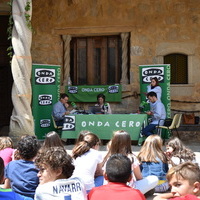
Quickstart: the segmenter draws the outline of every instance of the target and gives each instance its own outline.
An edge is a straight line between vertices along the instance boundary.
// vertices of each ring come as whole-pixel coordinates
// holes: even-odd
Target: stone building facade
[[[200,106],[199,102],[200,98],[199,92],[200,88],[199,74],[200,74],[200,38],[199,34],[200,22],[199,0],[147,0],[143,1],[137,0],[63,0],[56,1],[50,0],[33,0],[33,14],[32,21],[35,32],[33,35],[32,50],[32,58],[34,63],[44,63],[57,64],[63,66],[63,47],[64,43],[62,37],[64,35],[69,35],[72,37],[84,36],[117,34],[126,33],[130,34],[130,84],[123,84],[123,99],[120,105],[113,105],[115,112],[124,112],[133,111],[137,109],[139,101],[137,94],[140,92],[139,87],[139,73],[138,66],[148,64],[164,64],[163,56],[172,53],[180,53],[188,56],[188,84],[171,84],[172,111],[195,111],[198,113]]]

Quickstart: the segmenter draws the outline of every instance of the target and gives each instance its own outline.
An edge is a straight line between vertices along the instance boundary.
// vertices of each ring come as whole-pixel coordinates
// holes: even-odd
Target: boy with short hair
[[[14,192],[13,192],[11,188],[7,189],[1,188],[0,186],[0,199],[4,200],[8,199],[11,200],[25,200],[28,198],[24,197],[24,198],[18,194]],[[2,158],[0,156],[0,184],[3,184],[4,182],[4,162]]]
[[[36,136],[24,135],[26,136],[22,136],[18,143],[17,148],[17,150],[19,154],[20,159],[9,162],[5,169],[5,178],[4,188],[12,188],[13,191],[19,194],[24,197],[28,197],[32,199],[33,199],[35,192],[35,190],[39,183],[39,180],[37,176],[38,171],[35,167],[34,163],[34,159],[40,147],[39,141],[38,140]]]
[[[88,197],[89,200],[109,200],[113,199],[118,200],[125,200],[123,199],[130,200],[136,199],[139,200],[145,200],[145,198],[143,194],[138,190],[134,189],[127,185],[127,181],[128,182],[131,180],[132,176],[131,161],[127,156],[120,154],[113,154],[109,159],[106,164],[106,169],[104,174],[104,178],[109,182],[107,183],[109,184],[94,188],[89,192]]]
[[[193,200],[200,199],[200,170],[198,165],[194,163],[190,162],[185,162],[181,164],[171,168],[168,172],[167,175],[167,179],[171,188],[171,193],[162,194],[155,197],[153,200],[168,200],[166,199],[175,200]]]
[[[77,178],[70,178],[74,170],[74,166],[72,163],[72,158],[67,154],[66,150],[61,147],[49,147],[51,148],[40,150],[35,160],[35,164],[39,169],[38,175],[40,183],[36,190],[34,200],[45,200],[47,199],[52,200],[54,199],[59,200],[78,200],[76,199],[86,200],[87,196],[85,188],[82,182]]]

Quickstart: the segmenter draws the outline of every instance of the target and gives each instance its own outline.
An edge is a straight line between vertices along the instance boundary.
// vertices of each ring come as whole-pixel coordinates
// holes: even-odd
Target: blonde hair
[[[162,149],[162,146],[163,142],[160,136],[156,135],[151,135],[149,136],[148,136],[143,145],[138,155],[138,158],[140,162],[159,162],[158,159],[159,158],[163,163],[167,163],[167,159]]]
[[[6,148],[13,148],[13,142],[11,138],[9,137],[0,137],[0,150],[2,150]]]

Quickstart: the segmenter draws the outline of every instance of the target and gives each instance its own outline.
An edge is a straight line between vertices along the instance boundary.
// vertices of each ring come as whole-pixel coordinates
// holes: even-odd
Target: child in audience
[[[78,137],[76,141],[76,144],[84,140],[84,136],[91,133],[91,132],[87,130],[84,130],[80,132]]]
[[[158,178],[155,176],[148,176],[144,178],[143,177],[141,173],[140,166],[140,164],[136,156],[132,153],[131,144],[131,139],[130,135],[126,132],[122,130],[120,130],[115,132],[111,140],[109,149],[107,154],[105,157],[103,163],[105,167],[107,162],[108,158],[114,154],[119,153],[128,156],[128,157],[131,161],[132,165],[133,177],[131,181],[129,183],[130,186],[136,188],[134,189],[138,189],[144,194],[155,187],[156,186],[158,182]]]
[[[101,152],[98,151],[100,143],[100,140],[97,135],[96,135],[92,133],[89,133],[84,136],[83,141],[78,142],[72,150],[72,156],[74,159],[75,169],[73,175],[73,176],[78,177],[80,177],[84,183],[86,187],[87,192],[89,192],[93,187],[98,186],[103,184],[103,174],[101,162],[103,160]],[[99,177],[98,178],[95,183],[95,176]]]
[[[59,146],[65,149],[65,148],[59,136],[55,131],[52,131],[48,133],[47,134],[45,138],[44,142],[42,146],[42,148],[46,148]]]
[[[18,143],[17,150],[19,151],[19,155],[21,159],[12,161],[8,164],[5,170],[5,178],[6,178],[4,186],[5,188],[9,188],[11,187],[13,191],[23,196],[29,197],[33,199],[36,187],[38,186],[39,180],[37,176],[38,170],[36,169],[33,161],[37,153],[40,146],[38,141],[36,137],[35,136],[31,136],[25,135],[27,136],[22,137]]]
[[[106,164],[106,169],[104,175],[105,179],[109,182],[107,183],[109,184],[94,188],[89,192],[88,196],[88,200],[109,200],[113,199],[122,200],[135,200],[133,199],[141,200],[145,200],[144,196],[140,191],[133,188],[127,185],[127,181],[128,183],[132,178],[132,164],[130,160],[127,156],[120,154],[113,154],[108,160]]]
[[[174,137],[167,142],[166,147],[166,154],[168,158],[169,167],[174,166],[187,161],[196,162],[196,157],[194,152],[188,148],[186,148],[180,139],[176,137]]]
[[[0,188],[0,199],[3,200],[8,200],[6,199],[13,200],[24,200],[26,199],[22,197],[16,193],[11,190],[13,189],[8,189]],[[2,158],[0,156],[0,184],[3,184],[4,182],[4,162]]]
[[[168,171],[167,176],[168,181],[170,186],[171,186],[171,192],[169,193],[162,194],[155,197],[154,200],[168,200],[166,199],[175,200],[196,200],[200,198],[200,170],[198,165],[194,163],[190,162],[185,162],[183,163],[173,167]]]
[[[35,200],[51,200],[58,199],[75,200],[79,199],[82,200],[86,200],[87,198],[86,192],[85,188],[83,184],[78,178],[74,177],[75,178],[70,178],[74,170],[74,166],[72,163],[72,159],[62,147],[50,147],[47,149],[42,149],[38,154],[35,160],[35,164],[39,169],[38,175],[40,183],[36,190],[35,195]]]
[[[12,157],[14,152],[13,145],[13,143],[10,137],[0,137],[0,157],[2,158],[4,162],[4,166],[6,166],[11,160],[12,162]]]
[[[160,136],[156,135],[150,135],[145,141],[138,155],[138,158],[141,164],[140,166],[142,173],[143,177],[146,177],[150,175],[154,175],[158,177],[160,181],[158,182],[162,183],[164,179],[165,180],[166,180],[166,176],[168,169],[167,157],[166,156],[162,149],[163,143],[163,142]],[[164,186],[161,191],[159,190],[160,188],[158,185],[155,189],[156,192],[163,192],[168,190],[169,188],[168,184],[166,183],[167,184],[161,186]]]

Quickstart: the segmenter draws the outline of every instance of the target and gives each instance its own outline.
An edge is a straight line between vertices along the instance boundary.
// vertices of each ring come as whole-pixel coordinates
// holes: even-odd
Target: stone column
[[[128,50],[128,45],[129,33],[121,33],[122,45],[122,75],[120,83],[124,85],[124,84],[128,84],[128,75],[127,77],[128,68],[127,63],[128,65],[128,54],[127,56]]]
[[[64,74],[63,81],[62,85],[65,86],[67,85],[71,85],[70,70],[70,46],[71,36],[69,35],[63,35],[62,38],[64,42],[64,62],[63,66],[64,70],[63,69]]]
[[[32,60],[30,51],[32,39],[32,34],[31,30],[27,26],[25,16],[25,7],[28,1],[30,3],[31,9],[27,12],[31,17],[32,11],[32,0],[14,0],[12,6],[12,11],[13,19],[14,23],[12,33],[12,43],[14,54],[11,63],[11,68],[13,77],[12,98],[13,106],[14,106],[12,114],[10,121],[10,132],[9,134],[12,138],[17,139],[23,135],[26,134],[30,135],[34,135],[34,125],[31,107],[32,92],[31,83]]]

